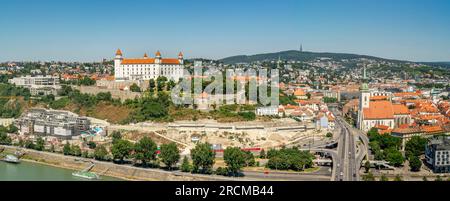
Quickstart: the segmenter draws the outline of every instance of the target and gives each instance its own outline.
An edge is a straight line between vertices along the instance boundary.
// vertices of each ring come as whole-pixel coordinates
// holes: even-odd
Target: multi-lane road
[[[367,145],[368,141],[366,137],[360,132],[355,129],[344,120],[337,109],[332,109],[332,110],[336,117],[336,128],[340,130],[340,136],[338,145],[337,149],[338,155],[336,159],[337,160],[333,160],[333,166],[336,166],[333,178],[336,181],[359,181],[359,170],[361,166],[361,162],[367,153]],[[356,141],[361,141],[357,147]]]

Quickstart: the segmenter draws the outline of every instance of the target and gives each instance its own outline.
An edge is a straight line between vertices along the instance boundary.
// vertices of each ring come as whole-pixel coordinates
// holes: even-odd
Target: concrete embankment
[[[238,180],[219,176],[207,175],[195,175],[187,173],[165,171],[160,169],[140,168],[127,165],[120,165],[109,162],[105,162],[82,158],[69,156],[65,156],[61,154],[37,151],[9,146],[0,145],[0,148],[4,148],[6,152],[12,153],[19,149],[25,152],[23,159],[31,162],[35,162],[56,167],[80,171],[93,163],[95,164],[91,171],[101,175],[119,178],[126,180],[153,181],[201,181]]]

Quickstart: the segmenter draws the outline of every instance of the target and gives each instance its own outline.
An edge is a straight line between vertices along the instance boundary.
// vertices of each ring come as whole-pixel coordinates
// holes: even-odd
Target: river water
[[[0,161],[0,181],[89,181],[91,180],[76,177],[72,176],[72,170],[65,169],[39,164],[23,161],[19,164],[13,164]],[[101,176],[101,180],[106,181],[119,181],[120,179],[109,177]]]

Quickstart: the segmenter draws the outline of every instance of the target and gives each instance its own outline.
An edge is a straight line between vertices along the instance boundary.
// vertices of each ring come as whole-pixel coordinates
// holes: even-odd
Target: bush
[[[229,174],[227,168],[219,167],[218,167],[215,172],[216,175],[228,176]]]
[[[211,173],[215,158],[215,153],[212,149],[210,144],[206,143],[199,143],[201,144],[197,144],[195,148],[191,150],[191,156],[193,163],[193,172],[198,172],[202,173],[207,174]]]
[[[223,155],[224,160],[227,165],[228,170],[233,173],[238,173],[245,164],[246,162],[246,157],[247,159],[246,153],[241,150],[240,148],[236,147],[227,147],[224,151],[224,157]]]
[[[82,154],[81,148],[77,145],[73,145],[71,148],[71,155],[76,156],[81,156]]]
[[[95,149],[96,147],[96,143],[92,141],[89,141],[87,144],[90,149]]]
[[[414,172],[420,171],[422,164],[422,163],[419,157],[414,155],[415,156],[411,156],[409,160],[409,164],[410,164],[411,171],[415,171]]]
[[[180,154],[177,146],[175,143],[171,143],[169,144],[163,144],[161,147],[161,152],[159,156],[160,157],[162,162],[170,169],[172,168],[172,166],[178,162],[180,158]]]
[[[106,148],[102,145],[96,147],[94,153],[94,157],[96,160],[100,160],[102,161],[107,160],[108,150],[107,152]]]
[[[0,130],[0,144],[5,145],[11,145],[12,141],[10,137],[4,132],[1,132]]]
[[[184,172],[191,172],[192,168],[191,169],[191,164],[190,164],[188,159],[187,156],[185,156],[182,163],[181,167],[181,171]]]
[[[256,114],[253,112],[239,112],[238,115],[242,117],[244,120],[248,121],[252,121],[256,119]]]
[[[301,151],[296,148],[284,148],[280,150],[271,150],[267,153],[267,157],[269,160],[267,166],[272,169],[283,170],[289,170],[289,169],[297,171],[301,171],[305,169],[314,166],[312,161],[314,157],[312,154],[307,151]]]
[[[401,166],[404,162],[405,159],[404,158],[401,152],[395,149],[392,148],[390,149],[385,150],[386,161],[388,161],[390,165],[397,167]]]
[[[71,147],[69,143],[68,142],[64,145],[63,150],[63,154],[66,155],[71,155]]]

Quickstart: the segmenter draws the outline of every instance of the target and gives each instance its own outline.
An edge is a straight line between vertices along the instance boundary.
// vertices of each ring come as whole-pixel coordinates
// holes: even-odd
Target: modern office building
[[[48,95],[52,94],[56,96],[58,92],[61,88],[58,76],[48,76],[50,75],[44,76],[41,75],[37,76],[31,76],[27,75],[29,76],[25,76],[14,78],[9,80],[9,83],[26,88],[30,90],[31,95],[35,96],[40,95]]]
[[[438,137],[431,138],[426,147],[425,151],[426,161],[432,168],[433,172],[438,173],[449,173],[450,171],[450,136],[436,136]]]
[[[70,138],[73,136],[78,136],[84,132],[89,131],[90,127],[90,120],[85,117],[80,117],[76,114],[66,111],[53,110],[39,109],[32,109],[26,113],[14,122],[18,128],[21,134],[48,136],[52,136],[64,138]]]

